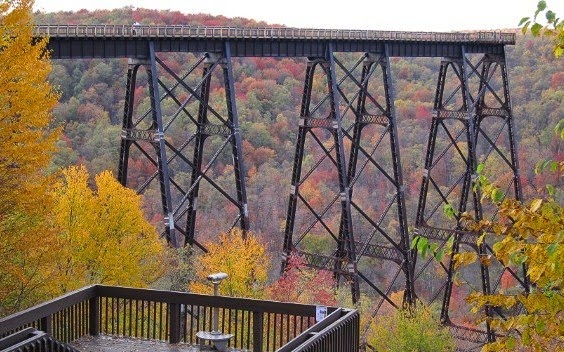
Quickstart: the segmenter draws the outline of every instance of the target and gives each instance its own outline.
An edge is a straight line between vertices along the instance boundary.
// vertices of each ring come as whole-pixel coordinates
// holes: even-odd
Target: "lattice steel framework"
[[[303,257],[308,266],[334,272],[336,279],[343,279],[350,283],[353,301],[358,301],[361,286],[363,282],[369,291],[375,291],[380,298],[374,311],[375,315],[384,302],[397,307],[390,297],[391,289],[404,290],[404,300],[408,303],[412,302],[414,297],[407,226],[392,85],[390,75],[389,57],[386,49],[383,54],[364,54],[350,69],[330,51],[325,58],[310,59],[307,66],[300,117],[285,230],[283,264],[285,269],[288,256],[294,252]],[[377,180],[385,185],[382,192],[389,192],[389,196],[381,210],[377,212],[367,210],[372,204],[364,197],[356,196],[353,190],[357,181]],[[338,181],[333,183],[332,196],[327,197],[325,204],[314,205],[307,186],[313,175],[331,170]],[[312,99],[316,68],[320,70],[327,86],[325,94],[314,103]],[[305,245],[312,236],[328,239],[331,244],[324,248],[325,252],[313,252]],[[367,270],[379,266],[376,272],[391,271],[386,265],[382,265],[382,259],[396,267],[390,280],[380,280]],[[303,162],[312,156],[319,158],[302,171]],[[349,143],[349,157],[346,166],[344,161],[345,147]],[[390,226],[391,221],[397,222],[397,226]],[[302,214],[297,214],[297,209],[303,209]]]
[[[502,275],[508,275],[514,282],[513,288],[527,291],[529,285],[520,268],[505,268],[493,258],[489,235],[479,244],[478,239],[481,234],[471,231],[462,216],[465,212],[475,219],[496,219],[495,207],[482,204],[480,189],[475,186],[478,165],[482,163],[488,177],[501,185],[505,195],[521,199],[521,190],[505,55],[467,55],[463,46],[459,57],[446,58],[441,62],[434,104],[434,110],[427,148],[424,173],[421,187],[416,220],[416,233],[443,248],[452,242],[452,252],[438,264],[434,259],[425,259],[414,267],[417,292],[425,292],[421,287],[430,282],[440,287],[421,299],[441,302],[441,319],[444,324],[451,326],[453,333],[460,339],[479,346],[495,339],[495,334],[487,322],[481,329],[464,328],[453,314],[453,296],[457,290],[480,291],[486,294],[498,292]],[[480,263],[470,267],[456,270],[453,256],[462,251],[475,251]],[[485,306],[485,314],[490,317],[511,314],[497,307]],[[466,307],[458,307],[458,312]]]
[[[311,48],[307,63],[285,225],[283,247],[283,269],[291,253],[299,253],[310,267],[331,271],[338,282],[350,284],[353,301],[357,303],[362,290],[378,296],[374,314],[385,304],[397,307],[390,297],[392,291],[404,290],[404,304],[412,304],[417,297],[430,302],[441,302],[441,321],[451,327],[454,335],[476,347],[496,338],[489,324],[479,328],[464,328],[453,312],[464,311],[465,307],[453,309],[454,299],[460,288],[490,293],[499,291],[502,276],[509,277],[514,289],[528,290],[529,284],[522,273],[525,268],[505,268],[491,259],[492,250],[489,235],[478,245],[479,233],[471,232],[461,216],[465,211],[477,219],[496,218],[495,208],[480,203],[480,190],[474,187],[478,165],[483,164],[488,176],[504,185],[505,195],[522,199],[504,48],[501,44],[492,48],[460,43],[443,44],[439,52],[450,55],[441,62],[415,225],[416,233],[443,248],[452,241],[452,252],[440,262],[430,259],[416,260],[416,254],[410,250],[390,65],[390,56],[434,56],[435,51],[419,50],[419,43],[377,43],[348,69],[349,57],[341,58],[329,40]],[[129,63],[120,155],[119,179],[123,185],[134,183],[139,193],[151,191],[160,196],[166,237],[173,246],[194,245],[206,252],[199,236],[202,228],[211,224],[202,222],[198,199],[215,191],[214,206],[225,220],[225,231],[237,225],[245,231],[249,229],[241,140],[239,130],[229,41],[215,40],[213,46],[222,49],[195,58],[194,63],[181,76],[156,55],[153,42],[148,43],[148,57],[143,52]],[[149,110],[135,117],[138,73],[143,66],[147,73]],[[132,152],[150,162],[153,171],[144,179],[130,180]],[[453,256],[465,248],[477,253],[481,260],[476,266],[455,270]],[[228,161],[233,168],[234,182],[222,180],[214,166]],[[494,307],[485,307],[486,316],[513,314]],[[263,51],[260,56],[281,56],[282,51]],[[316,174],[323,178],[325,188],[318,189]],[[225,104],[218,107],[217,94],[224,94]],[[243,57],[248,54],[238,42],[235,47]],[[453,219],[443,216],[443,209],[452,209]],[[374,208],[373,199],[380,199],[381,205]],[[182,138],[173,132],[177,128],[182,130]],[[467,285],[454,285],[457,280]],[[347,52],[359,52],[347,47]]]
[[[248,230],[248,221],[246,192],[243,174],[242,153],[230,52],[230,47],[227,42],[222,53],[208,53],[196,59],[194,65],[181,77],[156,55],[152,43],[150,43],[150,54],[147,60],[130,59],[127,80],[119,169],[119,181],[127,186],[131,146],[135,146],[136,151],[154,166],[154,172],[137,185],[138,194],[145,192],[158,180],[164,218],[164,233],[172,246],[193,245],[207,251],[196,234],[207,224],[198,224],[197,215],[199,192],[203,182],[223,200],[224,211],[222,215],[227,216],[228,207],[235,208],[236,219],[227,221],[230,225],[222,230],[228,231],[238,224],[244,231]],[[150,109],[134,119],[135,95],[138,80],[137,75],[140,67],[146,67],[150,100]],[[235,177],[231,188],[218,182],[212,168],[225,153],[230,154]],[[225,97],[225,106],[218,108],[210,104],[210,94],[214,80],[220,78]],[[170,133],[175,123],[189,138],[170,137]],[[181,178],[181,172],[190,174],[189,182]],[[169,115],[163,114],[162,107],[167,104]],[[194,77],[197,71],[203,72],[200,80]],[[171,110],[170,105],[176,106]],[[161,96],[160,89],[164,91]]]
[[[296,145],[285,228],[283,266],[287,263],[287,259],[298,243],[318,224],[321,228],[338,243],[339,251],[333,255],[298,251],[306,260],[307,265],[320,269],[333,271],[337,276],[342,275],[350,282],[353,301],[358,301],[360,293],[356,264],[355,242],[352,225],[350,195],[343,140],[342,119],[339,103],[335,70],[335,60],[330,45],[326,57],[310,58],[307,64],[300,114],[300,120]],[[303,191],[303,185],[315,171],[322,169],[322,164],[329,164],[326,168],[336,170],[336,181],[333,185],[331,201],[320,210],[315,208]],[[296,210],[301,203],[306,208],[309,216],[304,221],[307,227],[297,240],[292,239],[296,223]],[[312,102],[312,91],[317,70],[325,81],[327,92],[317,103]],[[302,175],[302,168],[306,150],[319,147],[321,158]],[[327,223],[323,217],[329,217],[330,215],[337,218],[340,223],[341,230]],[[311,143],[310,148],[306,144],[306,137]]]

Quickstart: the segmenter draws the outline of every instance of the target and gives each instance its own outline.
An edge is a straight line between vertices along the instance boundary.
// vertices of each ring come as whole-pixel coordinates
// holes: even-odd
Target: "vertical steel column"
[[[177,247],[177,237],[176,239],[172,202],[170,188],[170,182],[166,152],[163,121],[160,102],[159,85],[157,77],[154,43],[149,41],[150,65],[150,69],[148,69],[149,89],[152,113],[153,124],[155,129],[156,136],[154,144],[157,156],[157,161],[159,173],[158,177],[161,191],[162,209],[164,214],[165,228],[167,239],[173,247]]]
[[[461,58],[442,59],[434,102],[434,112],[428,141],[424,172],[421,187],[416,220],[416,229],[419,234],[426,237],[430,240],[439,240],[444,246],[450,236],[454,239],[451,253],[446,269],[447,279],[443,285],[444,291],[441,310],[441,321],[445,324],[450,324],[449,310],[454,274],[454,255],[458,253],[461,242],[466,234],[460,220],[460,214],[466,211],[475,171],[475,126],[474,104],[469,92],[467,69],[464,62],[465,58],[465,51],[461,47]],[[451,148],[455,148],[464,164],[464,173],[447,193],[441,190],[433,176],[433,169],[441,158],[445,157],[446,153]],[[445,228],[435,214],[441,204],[452,206],[456,204],[455,225],[451,228]],[[435,151],[440,127],[450,139],[450,144],[439,153],[435,160]],[[445,87],[450,70],[458,84],[457,89],[449,96],[445,98]],[[461,130],[454,138],[452,128],[445,125],[445,120],[459,120],[463,126]],[[429,211],[428,196],[432,189],[440,197],[436,206]],[[447,105],[458,92],[461,96],[461,106],[455,109],[449,108]],[[466,137],[467,149],[466,153],[457,146],[458,138],[463,135]],[[460,195],[450,196],[455,187],[459,187]],[[428,223],[429,219],[434,220],[432,223]],[[457,203],[452,198],[458,198]]]
[[[186,231],[186,244],[197,244],[202,250],[206,250],[200,243],[195,240],[196,227],[196,219],[200,182],[204,180],[223,195],[226,199],[238,208],[239,214],[233,226],[238,222],[244,236],[249,228],[247,199],[244,175],[245,175],[242,153],[242,142],[240,134],[234,87],[230,49],[230,44],[226,41],[223,53],[207,53],[204,65],[199,93],[188,87],[187,89],[198,99],[198,108],[197,127],[192,162],[188,164],[192,169],[190,187],[185,197],[188,204],[186,211],[187,216]],[[206,175],[226,145],[231,145],[231,149],[235,179],[236,199],[214,182],[211,177]],[[212,77],[212,73],[216,67],[221,67],[222,71],[228,119],[223,118],[214,108],[209,105]],[[225,138],[220,148],[211,158],[203,168],[203,158],[206,139],[212,135],[221,136]],[[215,118],[211,122],[209,117]]]
[[[388,45],[386,43],[385,48],[385,55],[380,61],[384,76],[384,83],[386,102],[386,110],[389,116],[390,143],[392,155],[393,170],[397,196],[396,200],[399,228],[401,239],[400,246],[402,250],[403,258],[402,269],[404,273],[406,281],[405,286],[404,303],[411,305],[415,303],[415,297],[413,273],[412,258],[410,248],[410,241],[407,222],[407,218],[405,202],[405,194],[400,154],[399,141],[395,108],[395,99],[394,90],[391,78],[390,58]]]
[[[520,180],[520,171],[517,150],[517,142],[515,137],[513,116],[512,109],[512,105],[510,97],[510,88],[506,62],[505,47],[503,47],[503,52],[500,58],[499,63],[501,71],[503,88],[504,100],[503,109],[505,109],[507,116],[508,131],[509,139],[510,155],[513,172],[513,178],[515,197],[518,201],[523,201],[521,181]],[[528,288],[528,281],[527,283],[527,290]],[[525,276],[526,280],[529,279]]]
[[[517,152],[518,148],[514,130],[514,125],[511,100],[510,95],[510,87],[506,61],[505,47],[504,45],[503,51],[499,59],[499,63],[501,71],[504,98],[504,102],[502,107],[506,113],[506,119],[507,123],[510,154],[510,161],[513,172],[513,182],[515,197],[518,200],[522,202],[523,200],[520,170]],[[530,292],[530,282],[529,277],[527,274],[528,269],[526,264],[522,264],[522,271],[523,287],[526,293]]]
[[[305,124],[300,124],[298,130],[293,164],[289,198],[285,226],[282,259],[282,266],[281,271],[284,271],[288,263],[288,258],[294,248],[293,245],[293,236],[298,199],[298,193],[300,185],[301,176],[305,145],[305,139],[309,129]],[[300,112],[300,119],[306,119],[309,115],[311,99],[311,93],[316,63],[312,60],[308,60],[305,75]]]
[[[469,171],[472,177],[470,186],[472,191],[474,210],[474,218],[479,221],[483,219],[484,217],[481,201],[481,191],[475,185],[478,162],[476,151],[478,142],[478,130],[483,117],[482,114],[485,104],[485,99],[486,85],[488,85],[489,70],[491,66],[486,57],[482,66],[479,87],[473,108],[469,117],[471,120],[470,130],[472,139],[469,145],[473,147],[468,151],[473,153],[469,157]],[[491,288],[489,271],[488,267],[482,259],[486,260],[488,255],[485,240],[477,246],[480,263],[480,272],[482,291],[483,294],[487,295],[491,294]],[[468,86],[468,80],[469,70],[468,59],[463,51],[463,71],[466,85]],[[495,341],[495,335],[491,328],[489,318],[486,322],[486,331],[488,341]],[[488,318],[492,317],[492,307],[489,305],[485,305],[485,313]]]
[[[191,187],[188,193],[187,221],[186,226],[186,245],[193,245],[194,239],[196,228],[196,222],[197,202],[199,191],[199,183],[197,180],[201,172],[203,154],[205,142],[207,135],[199,132],[201,126],[209,123],[207,115],[210,92],[211,78],[210,70],[216,62],[208,56],[204,65],[202,76],[203,82],[200,89],[200,100],[199,100],[197,121],[198,125],[198,131],[195,140],[195,144],[193,152],[192,165],[192,170],[190,183]]]
[[[149,42],[149,59],[130,59],[128,71],[124,113],[122,128],[118,179],[123,185],[127,185],[128,164],[130,147],[134,144],[157,166],[161,198],[161,203],[164,216],[165,233],[168,242],[173,246],[177,246],[172,208],[172,200],[170,190],[170,183],[165,143],[163,122],[160,103],[154,46],[153,42]],[[138,129],[136,124],[133,120],[133,107],[137,73],[140,66],[144,66],[147,72],[150,98],[151,125],[145,130]],[[152,159],[143,148],[139,146],[138,141],[145,141],[151,143],[156,152],[156,160]]]
[[[232,145],[233,164],[235,175],[237,198],[239,205],[239,224],[244,236],[249,227],[248,208],[245,180],[245,171],[242,153],[242,142],[239,125],[234,85],[234,81],[232,69],[231,46],[230,41],[225,41],[225,61],[222,65],[224,78],[228,118],[228,122],[232,133],[231,145]]]
[[[328,43],[327,59],[329,64],[329,72],[326,71],[328,88],[329,87],[331,115],[336,124],[336,130],[332,130],[334,139],[339,183],[339,188],[341,199],[341,227],[344,232],[344,237],[346,252],[347,269],[351,278],[350,281],[352,298],[354,303],[358,302],[360,295],[359,281],[357,271],[356,252],[352,221],[351,208],[351,194],[349,190],[349,177],[347,173],[347,167],[344,149],[342,119],[339,107],[340,103],[337,84],[335,62],[332,43]]]
[[[353,192],[354,184],[366,166],[370,165],[376,168],[385,179],[392,183],[395,189],[395,196],[393,202],[389,207],[395,206],[397,211],[398,231],[400,238],[396,243],[390,234],[385,234],[377,219],[366,219],[374,225],[370,232],[374,232],[366,241],[359,240],[356,245],[358,254],[357,261],[364,255],[370,257],[392,260],[401,266],[405,280],[404,304],[414,304],[415,298],[413,283],[413,271],[405,206],[405,198],[403,184],[394,100],[394,95],[389,60],[388,49],[385,45],[385,51],[382,55],[376,54],[366,54],[363,64],[360,82],[356,82],[359,88],[350,153],[348,172],[350,187],[349,191],[351,202],[356,208],[360,206],[353,200]],[[364,128],[374,124],[384,126],[384,131],[378,140],[382,140],[388,133],[389,143],[389,149],[377,153],[379,142],[370,153],[361,146]],[[384,104],[380,105],[368,90],[368,85],[376,68],[382,71],[382,83],[384,90]],[[372,157],[372,153],[378,154],[389,153],[392,161],[390,174]],[[391,244],[391,247],[372,243],[373,237],[378,233]],[[392,302],[387,296],[387,292],[390,288],[384,290],[376,288],[374,283],[370,283],[388,302]],[[357,176],[357,165],[360,153],[368,159],[362,164]],[[377,111],[373,112],[367,111],[367,99],[374,105]],[[375,136],[365,134],[366,139],[371,139]],[[358,209],[361,216],[367,216],[362,210]],[[386,215],[386,211],[380,215],[381,219]]]
[[[501,274],[493,282],[491,264],[486,264],[493,250],[486,240],[477,243],[479,234],[471,231],[460,217],[463,212],[471,212],[472,217],[478,221],[486,218],[494,220],[497,213],[481,203],[480,189],[476,185],[478,163],[491,162],[490,153],[499,158],[500,166],[507,166],[512,173],[510,182],[504,190],[508,191],[513,190],[517,199],[521,199],[521,189],[509,94],[508,80],[504,55],[484,55],[475,65],[462,44],[461,49],[461,58],[445,59],[441,64],[435,100],[433,120],[429,139],[416,223],[418,234],[430,240],[440,241],[444,245],[449,237],[453,237],[453,248],[447,265],[440,263],[447,275],[447,279],[441,288],[444,292],[441,313],[442,322],[452,326],[453,330],[462,339],[467,339],[469,334],[473,336],[471,341],[484,343],[495,340],[495,333],[486,320],[486,331],[464,328],[451,321],[449,314],[455,272],[453,258],[463,243],[476,251],[479,257],[480,283],[482,293],[486,295],[494,293],[501,279]],[[458,154],[465,168],[463,176],[448,189],[434,178],[432,172],[438,161],[445,156],[450,148]],[[436,214],[441,205],[457,205],[454,217],[456,224],[450,227]],[[449,69],[453,70],[455,80],[459,80],[459,85],[449,97],[445,98],[444,93]],[[509,271],[527,292],[529,283],[526,278],[526,268],[523,268],[523,279],[510,268],[503,268],[501,272]],[[439,128],[444,132],[448,142],[435,159],[435,149],[439,144],[437,138]],[[506,127],[509,137],[509,157],[500,145],[500,136]],[[462,105],[458,110],[446,106],[457,91],[462,97]],[[506,314],[499,307],[485,306],[485,316],[490,318],[497,314],[502,317]],[[446,120],[459,120],[464,125],[459,134],[453,133],[452,125],[447,125]],[[432,191],[435,195],[436,206],[428,205],[428,196]],[[463,152],[459,145],[462,141],[466,143],[467,151]],[[492,124],[486,124],[485,120],[498,119],[501,123],[494,120]],[[418,277],[429,262],[417,273]],[[476,82],[473,87],[470,83],[471,78]],[[499,75],[498,81],[494,80],[495,74]],[[478,91],[469,91],[472,87]]]
[[[454,257],[459,251],[461,237],[465,235],[463,232],[464,227],[460,220],[460,215],[466,211],[470,194],[472,194],[475,215],[481,218],[481,206],[480,201],[473,189],[477,164],[476,157],[476,145],[477,141],[476,130],[476,117],[475,110],[476,106],[471,96],[468,75],[467,59],[464,45],[462,46],[461,61],[457,63],[461,87],[461,92],[463,100],[463,105],[462,110],[466,115],[463,121],[465,127],[467,148],[466,161],[466,169],[460,199],[458,206],[456,217],[457,223],[456,228],[459,232],[455,234],[453,250],[449,259],[448,279],[447,279],[441,313],[441,320],[445,323],[450,322],[449,313],[450,302],[452,293],[453,280],[455,272],[454,265]],[[482,283],[484,283],[484,268],[487,276],[487,269],[482,263],[481,268]]]
[[[442,107],[446,76],[450,62],[442,60],[440,67],[433,108],[432,110],[436,112],[432,119],[426,151],[423,175],[420,191],[416,216],[415,226],[418,227],[426,225],[425,210],[427,203],[427,198],[429,190],[430,180],[430,172],[433,166],[433,162],[435,153],[436,140],[439,124],[438,112]]]
[[[349,279],[353,301],[357,302],[360,296],[358,277],[356,265],[356,252],[352,225],[349,183],[344,152],[343,133],[339,103],[339,95],[335,72],[335,63],[331,44],[328,44],[326,57],[308,59],[300,115],[300,123],[298,131],[292,174],[291,185],[285,228],[282,269],[286,269],[288,257],[295,248],[293,236],[297,209],[300,199],[315,218],[329,233],[336,242],[337,249],[332,253],[337,255],[325,256],[315,253],[298,252],[306,258],[307,265],[321,269],[334,271],[335,276],[344,275]],[[340,221],[340,234],[333,233],[323,221],[323,215],[331,205],[326,208],[319,214],[307,202],[300,193],[300,188],[302,181],[302,163],[304,156],[306,138],[309,133],[313,140],[325,151],[322,160],[328,157],[337,171],[339,188],[337,196],[334,201],[339,201]],[[315,108],[311,108],[313,82],[316,68],[322,69],[326,79],[328,94]],[[333,141],[332,148],[326,148],[314,133],[313,129],[323,129],[329,132]],[[313,117],[313,114],[325,101],[329,101],[329,112],[326,118]]]
[[[129,159],[129,152],[132,142],[127,136],[126,131],[133,129],[133,121],[134,93],[136,86],[136,82],[137,72],[140,66],[140,64],[135,60],[129,59],[127,76],[126,89],[124,112],[122,123],[121,145],[120,150],[120,155],[118,171],[118,180],[123,186],[127,186],[128,163]]]

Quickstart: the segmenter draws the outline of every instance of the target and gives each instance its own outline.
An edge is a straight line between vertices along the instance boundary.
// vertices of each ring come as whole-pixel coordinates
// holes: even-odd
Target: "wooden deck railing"
[[[87,335],[95,336],[99,334],[186,343],[197,344],[196,332],[203,330],[211,331],[213,307],[219,307],[219,326],[221,331],[235,335],[230,343],[230,347],[255,351],[333,351],[329,349],[295,349],[286,345],[295,346],[299,340],[299,347],[313,341],[316,346],[322,341],[342,341],[349,348],[333,350],[358,352],[358,311],[335,308],[328,308],[330,315],[319,323],[315,322],[316,306],[226,297],[218,297],[177,292],[94,285],[90,286],[10,316],[0,319],[0,338],[30,327],[43,331],[59,341],[69,343]]]

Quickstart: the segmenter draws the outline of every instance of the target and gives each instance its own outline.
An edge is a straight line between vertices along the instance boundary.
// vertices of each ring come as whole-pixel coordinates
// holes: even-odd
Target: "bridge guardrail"
[[[55,24],[53,25],[37,25],[35,29],[36,34],[40,36],[61,37],[98,37],[185,38],[254,39],[293,39],[326,40],[352,40],[369,41],[373,40],[392,41],[454,42],[471,42],[499,44],[515,44],[515,33],[504,33],[499,31],[462,33],[458,32],[414,32],[392,31],[359,30],[323,29],[268,27],[257,28],[253,27],[217,27],[178,25],[164,25],[152,26],[135,24],[131,25],[61,25]]]

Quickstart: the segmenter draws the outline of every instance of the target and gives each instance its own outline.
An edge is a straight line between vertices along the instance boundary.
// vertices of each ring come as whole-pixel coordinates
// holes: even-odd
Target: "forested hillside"
[[[264,234],[278,250],[282,235],[280,227],[284,219],[287,199],[278,195],[286,194],[293,157],[305,67],[305,59],[244,58],[234,60],[235,89],[244,144],[244,159],[246,167],[252,230]],[[127,59],[116,60],[93,60],[55,61],[50,80],[61,93],[60,102],[54,113],[58,124],[64,127],[64,136],[58,143],[60,150],[52,167],[60,167],[79,163],[85,164],[92,175],[107,169],[117,171],[121,124],[124,102]],[[544,175],[535,175],[534,166],[540,157],[563,159],[564,155],[559,148],[553,129],[557,122],[564,114],[564,64],[552,57],[550,42],[544,39],[518,35],[517,45],[509,47],[507,54],[513,107],[517,129],[522,180],[526,197],[534,192],[537,184],[545,184]],[[430,118],[440,59],[396,59],[392,60],[392,72],[395,88],[401,152],[407,196],[409,219],[413,219],[418,195],[425,149],[430,125]],[[135,22],[143,24],[174,24],[240,26],[263,26],[267,24],[239,18],[233,19],[203,15],[186,15],[176,12],[125,8],[120,10],[68,13],[35,14],[36,24],[52,23],[89,24],[99,23],[128,24]],[[166,54],[165,58],[167,65],[180,72],[190,57],[183,54]],[[385,196],[365,189],[374,207],[378,207]],[[148,214],[156,221],[160,219],[159,206],[148,206]],[[323,189],[323,179],[317,179],[310,185],[313,191]],[[219,175],[230,172],[222,168],[221,163],[211,171]],[[148,106],[148,97],[138,103],[139,110]],[[212,220],[220,208],[207,214]],[[318,197],[324,197],[323,192],[318,192]]]

